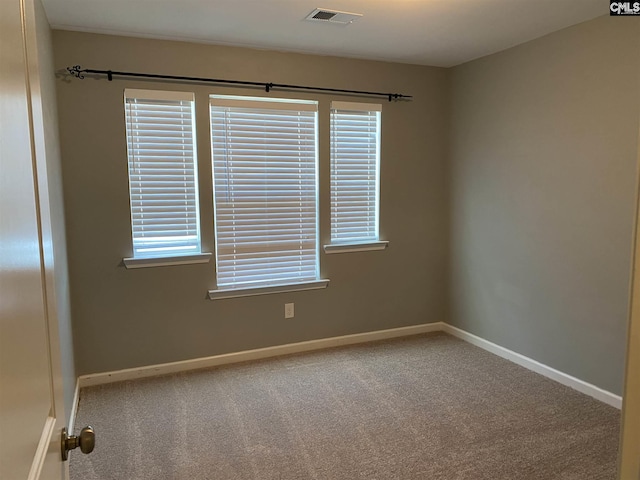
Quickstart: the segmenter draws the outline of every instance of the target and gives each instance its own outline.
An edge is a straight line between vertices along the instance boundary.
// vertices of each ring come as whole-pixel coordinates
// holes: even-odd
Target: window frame
[[[122,260],[126,268],[135,268],[202,263],[208,263],[211,254],[202,251],[199,197],[196,114],[195,109],[195,93],[185,91],[138,89],[125,88],[123,94],[123,98],[127,163],[128,192],[132,250],[132,256]],[[195,217],[196,241],[187,247],[191,249],[178,253],[171,249],[171,243],[163,250],[142,254],[136,249],[135,215],[133,209],[134,193],[132,187],[133,181],[131,175],[132,165],[136,160],[131,148],[130,137],[138,134],[138,129],[130,130],[133,123],[131,115],[131,100],[167,102],[190,102],[191,145],[192,151],[191,155],[193,174],[193,185],[188,187],[193,189],[194,201],[189,208],[193,208]]]
[[[212,168],[213,220],[215,242],[216,288],[209,290],[209,298],[213,300],[285,292],[327,288],[329,280],[321,278],[320,265],[320,244],[319,205],[320,201],[319,178],[319,136],[318,101],[287,98],[259,97],[252,97],[233,95],[223,95],[211,94],[210,99],[209,118]],[[315,222],[313,255],[315,264],[315,278],[298,281],[292,279],[274,280],[267,280],[260,284],[254,284],[246,282],[239,282],[234,284],[220,285],[220,258],[219,209],[216,185],[216,161],[219,156],[214,152],[216,145],[214,126],[214,109],[233,108],[244,110],[249,114],[251,109],[260,110],[273,110],[296,111],[295,105],[300,105],[300,110],[314,111],[313,147],[314,167],[313,179],[314,201],[313,213]],[[263,259],[268,259],[268,252],[264,252]],[[304,198],[304,190],[300,189],[301,194],[300,198]],[[263,266],[264,270],[268,270],[268,266]]]
[[[381,155],[382,104],[336,101],[332,101],[330,107],[330,237],[329,244],[323,245],[324,253],[329,254],[383,250],[388,247],[389,242],[385,240],[380,240],[380,177]],[[334,207],[334,195],[338,193],[334,191],[334,178],[336,165],[339,160],[335,155],[335,146],[336,116],[341,112],[349,112],[367,114],[376,113],[376,120],[375,185],[375,212],[374,224],[375,236],[356,236],[339,241],[334,236],[334,215],[336,207]]]

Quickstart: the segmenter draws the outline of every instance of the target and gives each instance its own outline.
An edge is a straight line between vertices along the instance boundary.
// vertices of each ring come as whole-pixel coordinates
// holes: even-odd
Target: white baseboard
[[[69,423],[67,427],[68,431],[72,435],[74,432],[75,422],[77,414],[79,402],[80,384],[80,379],[77,379],[74,394],[73,401],[69,417]]]
[[[431,323],[328,338],[238,352],[208,357],[121,370],[80,376],[78,380],[79,388],[121,381],[155,376],[223,365],[284,355],[328,348],[407,336],[443,330],[443,322]]]
[[[492,353],[619,409],[623,406],[621,397],[527,357],[443,322],[431,323],[308,341],[188,360],[80,376],[77,383],[69,429],[71,432],[74,425],[78,402],[79,390],[84,387],[168,374],[278,356],[328,348],[407,336],[430,332],[443,331]]]
[[[622,403],[622,397],[614,394],[605,390],[543,364],[537,361],[498,345],[453,326],[443,323],[443,331],[501,357],[571,388],[592,397],[616,408],[621,409]]]

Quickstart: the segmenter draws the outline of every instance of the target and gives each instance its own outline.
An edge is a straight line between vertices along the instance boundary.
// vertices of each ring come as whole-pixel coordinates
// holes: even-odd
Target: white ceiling
[[[42,0],[53,28],[241,46],[449,67],[511,47],[546,34],[608,13],[608,3],[604,0]],[[365,15],[348,26],[303,21],[315,7],[360,13]]]

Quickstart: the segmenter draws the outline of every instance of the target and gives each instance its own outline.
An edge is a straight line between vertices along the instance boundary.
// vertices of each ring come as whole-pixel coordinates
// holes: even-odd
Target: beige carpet
[[[97,446],[91,455],[71,453],[71,480],[162,479],[250,479],[254,480],[327,479],[353,480],[358,479],[506,479],[615,479],[620,413],[615,409],[445,334],[431,334],[173,375],[82,389],[76,426],[92,424],[97,432]]]

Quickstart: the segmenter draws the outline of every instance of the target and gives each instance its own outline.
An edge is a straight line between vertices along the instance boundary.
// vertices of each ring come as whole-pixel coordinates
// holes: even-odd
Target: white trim
[[[27,479],[28,480],[38,480],[40,476],[49,448],[50,443],[53,435],[56,430],[56,418],[49,416],[45,421],[42,432],[34,457]]]
[[[71,407],[67,429],[72,435],[74,431],[75,423],[79,405],[80,389],[79,380],[77,379],[74,393],[73,402]]]
[[[157,90],[139,89],[130,89],[128,88],[124,90],[125,99],[155,100],[174,101],[189,101],[193,102],[195,98],[194,92]]]
[[[169,363],[134,368],[116,371],[85,375],[78,378],[80,388],[133,379],[142,378],[217,366],[284,355],[368,342],[438,331],[443,331],[443,322],[436,322],[427,324],[415,325],[390,329],[321,339],[283,345],[239,352]]]
[[[374,111],[381,112],[382,110],[382,104],[364,103],[354,102],[332,101],[331,104],[331,110],[341,110],[363,112],[370,112]]]
[[[388,247],[389,243],[388,241],[372,241],[368,242],[345,244],[328,244],[323,246],[324,252],[327,254],[333,254],[353,252],[374,251],[384,250]]]
[[[329,279],[323,279],[319,280],[300,283],[254,287],[227,289],[213,289],[208,291],[209,300],[216,300],[263,295],[278,293],[302,291],[310,290],[323,289],[327,287],[329,283]]]
[[[525,356],[517,353],[443,322],[430,323],[315,340],[219,355],[188,360],[80,376],[78,380],[76,391],[85,387],[139,378],[143,378],[260,359],[328,348],[433,332],[442,331],[508,360],[555,381],[614,407],[620,409],[622,405],[622,397],[564,373]]]
[[[503,347],[477,336],[453,326],[443,323],[443,331],[501,357],[562,384],[596,399],[616,408],[621,409],[622,403],[622,397],[612,393],[555,369],[530,358]]]
[[[309,100],[286,99],[255,97],[232,96],[218,95],[210,95],[210,106],[219,107],[244,108],[281,110],[292,111],[305,111],[318,112],[318,102]]]
[[[211,253],[199,253],[199,254],[158,257],[144,258],[124,258],[123,261],[126,268],[129,269],[164,266],[195,264],[208,263],[211,257]]]

